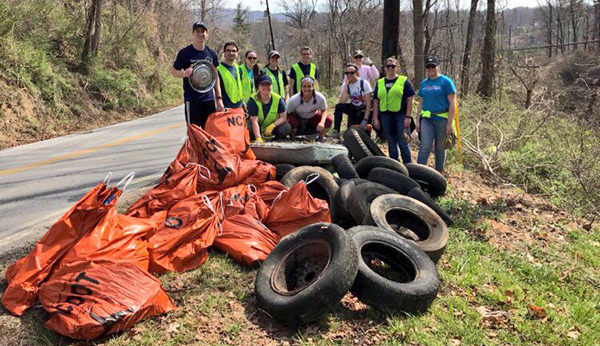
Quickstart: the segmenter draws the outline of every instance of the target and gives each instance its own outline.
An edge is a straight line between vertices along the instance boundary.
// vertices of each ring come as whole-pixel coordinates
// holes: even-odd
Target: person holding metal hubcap
[[[205,62],[210,65],[216,75],[216,68],[219,64],[218,57],[215,51],[205,45],[209,35],[207,27],[203,22],[197,22],[193,24],[193,43],[179,51],[176,59],[171,69],[171,73],[174,77],[183,79],[183,83],[185,106],[185,117],[187,125],[195,124],[203,128],[209,115],[224,108],[219,80],[217,78],[214,85],[211,89],[204,92],[197,92],[190,84],[189,79],[192,75],[194,71],[194,64]]]
[[[399,160],[398,147],[399,145],[403,163],[408,163],[412,162],[410,149],[408,145],[404,140],[405,136],[410,136],[410,126],[412,118],[412,108],[415,91],[409,79],[405,76],[398,75],[397,71],[398,63],[396,59],[391,57],[385,60],[385,77],[378,80],[374,90],[373,113],[373,124],[376,128],[380,128],[384,131],[388,146],[390,157],[396,160]]]
[[[270,77],[266,76],[261,76],[258,81],[258,92],[251,97],[248,103],[248,110],[250,122],[249,126],[251,138],[260,143],[264,142],[264,139],[282,139],[289,135],[291,131],[291,127],[287,120],[286,107],[282,97],[272,91],[272,81]]]
[[[432,147],[435,141],[435,169],[442,173],[444,172],[445,156],[445,141],[447,136],[451,136],[453,132],[453,123],[456,107],[456,88],[452,80],[446,76],[440,73],[439,61],[437,57],[433,56],[428,56],[425,61],[427,78],[423,80],[418,92],[419,100],[416,128],[421,134],[421,142],[417,162],[420,164],[427,164]]]

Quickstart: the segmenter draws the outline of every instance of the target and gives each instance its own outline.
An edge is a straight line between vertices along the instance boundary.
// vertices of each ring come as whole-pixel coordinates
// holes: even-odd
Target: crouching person
[[[327,105],[325,96],[315,90],[315,80],[310,77],[304,77],[301,81],[301,92],[295,95],[289,99],[287,110],[288,121],[291,126],[291,132],[290,136],[293,140],[296,134],[313,134],[318,133],[317,141],[322,142],[324,137],[332,126],[332,120],[327,113]]]
[[[247,105],[250,121],[249,129],[251,129],[250,133],[251,139],[261,142],[271,139],[282,139],[289,135],[291,131],[291,126],[287,121],[286,106],[282,97],[272,92],[272,80],[267,76],[261,76],[258,81],[258,92],[250,98]]]

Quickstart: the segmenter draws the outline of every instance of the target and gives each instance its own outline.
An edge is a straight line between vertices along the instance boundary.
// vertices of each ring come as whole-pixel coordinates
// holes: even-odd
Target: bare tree
[[[421,81],[424,79],[424,28],[423,22],[424,18],[423,9],[423,4],[422,0],[413,0],[413,33],[414,55],[414,85],[415,89],[419,89]]]
[[[86,25],[85,38],[81,58],[81,66],[85,72],[89,64],[97,55],[101,33],[101,22],[102,0],[93,0],[88,11]]]
[[[482,55],[481,53],[482,67],[481,79],[477,91],[477,93],[485,97],[492,97],[494,93],[494,89],[493,85],[495,76],[495,45],[496,25],[495,4],[495,0],[487,0],[487,10],[486,19],[485,34]]]
[[[470,9],[466,35],[465,42],[465,47],[463,55],[462,67],[461,72],[461,92],[463,95],[467,95],[469,91],[469,83],[470,75],[469,75],[473,37],[475,26],[475,20],[477,12],[477,8],[479,0],[471,0],[471,5]]]
[[[382,51],[381,62],[383,63],[385,59],[392,56],[397,57],[398,53],[399,24],[400,6],[400,0],[384,0],[383,15],[382,42]]]
[[[316,13],[317,0],[295,0],[291,1],[280,1],[279,4],[282,10],[282,13],[288,20],[287,24],[296,29],[308,29],[311,25]]]

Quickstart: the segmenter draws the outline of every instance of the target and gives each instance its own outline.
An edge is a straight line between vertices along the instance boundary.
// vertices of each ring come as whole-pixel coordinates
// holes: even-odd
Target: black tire
[[[438,273],[434,264],[421,249],[414,244],[392,233],[370,226],[358,226],[349,230],[350,235],[357,245],[359,254],[359,267],[356,279],[351,291],[359,300],[379,310],[386,311],[401,311],[412,314],[425,312],[436,297],[440,286]]]
[[[396,194],[395,190],[380,184],[371,182],[367,182],[356,186],[352,191],[348,199],[348,204],[349,210],[356,223],[359,225],[368,224],[372,224],[370,212],[370,206],[373,200],[380,195],[391,194]]]
[[[351,162],[348,156],[344,154],[336,155],[332,160],[333,165],[340,178],[349,179],[354,179],[359,178],[359,176]]]
[[[437,202],[424,192],[422,190],[420,187],[415,187],[409,191],[406,195],[407,196],[417,200],[425,204],[437,213],[447,225],[453,225],[453,220],[437,203]]]
[[[386,168],[409,176],[409,173],[404,165],[400,162],[391,158],[387,157],[377,156],[373,156],[362,159],[358,161],[355,167],[358,174],[361,178],[366,179],[370,171],[375,168]]]
[[[322,199],[326,201],[331,205],[333,198],[339,187],[332,174],[328,171],[320,167],[306,166],[300,166],[291,170],[282,178],[281,183],[287,187],[290,188],[300,181],[304,181],[312,174],[317,173],[319,176],[315,181],[307,185],[307,188],[312,197]]]
[[[277,322],[288,325],[296,326],[317,320],[333,308],[349,290],[355,280],[358,268],[358,254],[356,245],[347,233],[339,226],[327,223],[318,223],[305,227],[283,238],[263,262],[257,274],[255,282],[255,292],[258,309],[266,313]]]
[[[371,215],[375,224],[384,229],[395,232],[413,241],[436,263],[444,252],[449,236],[448,230],[442,219],[430,208],[421,202],[406,196],[398,195],[387,195],[376,198],[371,205]]]
[[[365,145],[369,150],[373,156],[386,156],[378,145],[372,140],[371,136],[358,126],[355,125],[351,127],[351,128],[355,129],[359,135],[361,139]]]
[[[403,174],[399,172],[385,168],[378,167],[371,170],[368,175],[368,179],[369,181],[381,184],[393,189],[397,192],[403,195],[407,195],[411,189],[416,188],[420,188],[419,184],[410,178]]]
[[[422,189],[424,191],[434,198],[445,194],[447,187],[447,181],[444,176],[434,169],[425,165],[413,163],[408,163],[406,166],[409,177],[418,182]]]
[[[290,164],[277,164],[276,166],[275,164],[276,172],[276,179],[277,181],[281,181],[281,180],[288,172],[294,168],[295,168],[295,166]]]
[[[350,152],[353,158],[358,161],[365,157],[374,156],[369,149],[362,140],[360,135],[357,129],[351,127],[344,132],[343,136],[344,140],[344,144]]]
[[[362,179],[350,179],[342,183],[335,195],[332,203],[330,207],[332,222],[333,222],[345,228],[348,228],[356,225],[348,206],[348,199],[353,189],[360,184],[366,183],[369,181]]]

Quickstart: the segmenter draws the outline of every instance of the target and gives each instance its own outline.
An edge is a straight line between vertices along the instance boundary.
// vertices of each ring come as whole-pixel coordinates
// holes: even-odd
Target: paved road
[[[181,141],[185,134],[183,107],[178,107],[173,109],[148,117],[95,130],[66,136],[0,151],[0,254],[31,241],[37,240],[55,221],[90,189],[104,179],[109,170],[113,172],[113,184],[130,172],[136,172],[132,187],[156,180],[174,158],[181,146]]]

